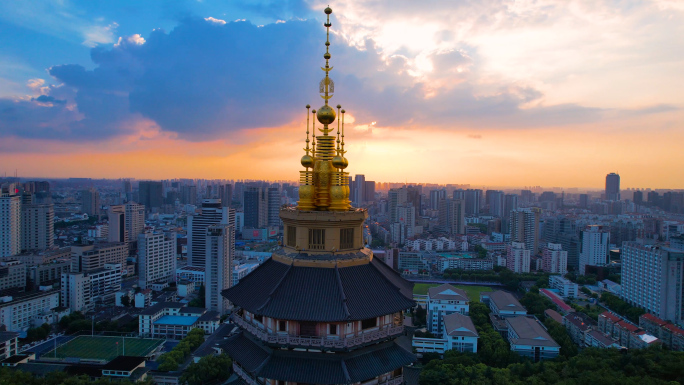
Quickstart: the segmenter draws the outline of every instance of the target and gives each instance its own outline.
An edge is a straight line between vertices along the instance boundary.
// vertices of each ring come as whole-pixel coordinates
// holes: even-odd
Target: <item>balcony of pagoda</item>
[[[238,311],[231,314],[231,319],[236,325],[268,345],[276,347],[286,347],[333,351],[344,351],[369,345],[400,336],[404,333],[404,327],[402,323],[402,314],[398,313],[379,317],[375,319],[360,321],[354,321],[346,323],[317,323],[277,320],[266,317],[261,317],[261,321],[256,320],[259,318],[245,311]]]

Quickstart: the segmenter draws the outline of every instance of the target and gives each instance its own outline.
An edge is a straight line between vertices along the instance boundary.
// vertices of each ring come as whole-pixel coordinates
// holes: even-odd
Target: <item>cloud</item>
[[[63,104],[67,102],[64,100],[55,99],[54,97],[45,95],[39,95],[41,96],[35,98],[31,98],[31,101],[36,101],[42,103]]]
[[[473,139],[481,139],[482,137],[482,135],[476,134],[470,134],[466,137]]]
[[[30,79],[28,80],[26,85],[30,88],[35,90],[39,89],[45,85],[45,79],[35,78],[34,79]]]
[[[106,26],[95,25],[89,26],[85,28],[84,33],[85,39],[82,44],[88,47],[94,47],[100,44],[105,44],[114,42],[114,38],[116,30],[119,25],[115,22],[114,22]]]
[[[316,20],[294,20],[257,26],[249,22],[226,22],[215,18],[186,17],[169,33],[156,29],[145,38],[138,34],[119,38],[115,46],[95,46],[90,53],[95,66],[92,70],[77,64],[54,65],[48,71],[63,87],[42,92],[47,97],[54,97],[51,108],[63,108],[61,113],[43,111],[25,122],[26,131],[37,137],[54,137],[55,127],[59,127],[59,140],[100,140],[130,133],[130,121],[136,119],[152,120],[163,131],[191,141],[203,141],[228,137],[241,130],[279,126],[303,119],[305,104],[318,105],[317,86],[322,74],[325,31]],[[506,80],[483,70],[479,48],[467,45],[438,47],[416,53],[386,55],[375,40],[350,41],[340,32],[349,29],[344,25],[331,33],[332,77],[337,84],[333,104],[340,103],[356,117],[358,126],[376,121],[378,127],[399,127],[417,129],[427,126],[449,129],[492,127],[526,129],[567,126],[595,122],[605,118],[607,111],[621,113],[628,110],[583,106],[577,102],[548,103],[542,83]],[[432,34],[453,43],[458,41],[460,34],[439,29]],[[28,111],[36,106],[12,104],[15,109]],[[344,24],[333,17],[333,26]],[[650,113],[665,112],[663,106]],[[18,114],[14,119],[24,119],[26,114]],[[58,124],[48,120],[60,116]],[[12,130],[4,130],[0,134],[9,135]]]
[[[208,17],[203,20],[205,20],[212,23],[220,25],[225,25],[226,23],[226,21],[225,20],[217,19],[213,17]]]

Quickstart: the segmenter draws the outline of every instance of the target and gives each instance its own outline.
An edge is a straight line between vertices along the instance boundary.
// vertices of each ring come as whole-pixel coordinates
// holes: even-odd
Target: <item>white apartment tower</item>
[[[163,283],[175,280],[176,262],[176,238],[175,233],[168,233],[148,231],[138,235],[138,256],[137,260],[139,280],[139,286],[143,289],[149,288],[154,283]]]
[[[68,273],[63,273],[61,279],[61,306],[64,307],[69,308],[73,311],[87,311],[92,309],[93,305],[91,294],[91,282],[89,277],[85,273],[72,272]]]
[[[646,244],[642,239],[635,242],[624,242],[621,255],[622,261],[621,297],[630,304],[643,308],[648,312],[664,320],[669,320],[684,327],[684,311],[683,307],[684,299],[684,250],[676,249],[656,244]]]
[[[525,247],[525,243],[516,242],[512,242],[512,244],[508,247],[508,251],[506,259],[506,267],[510,270],[516,273],[529,273],[530,269],[531,251]]]
[[[511,241],[513,242],[524,243],[531,254],[536,255],[539,251],[539,225],[541,213],[541,209],[534,207],[532,208],[520,208],[511,212],[510,227]]]
[[[21,214],[20,207],[21,205],[20,196],[4,192],[0,192],[0,257],[12,256],[20,253],[21,249]]]
[[[567,272],[567,258],[568,252],[563,250],[561,244],[548,243],[543,249],[542,254],[542,270],[549,273],[565,275]]]
[[[229,304],[228,300],[220,294],[222,291],[232,286],[235,236],[234,225],[221,224],[209,226],[206,230],[206,255],[205,278],[206,308],[212,311],[216,311],[223,315],[228,310]]]
[[[209,227],[213,225],[224,224],[235,226],[235,210],[222,206],[220,199],[205,199],[202,201],[201,214],[189,215],[187,220],[188,230],[188,241],[187,245],[188,265],[199,267],[205,267],[206,255],[206,232]]]
[[[23,204],[21,207],[21,246],[22,251],[45,250],[54,247],[54,206],[51,204]]]
[[[580,255],[579,256],[579,274],[584,275],[587,265],[598,266],[604,266],[608,262],[609,242],[609,238],[610,234],[608,230],[598,225],[590,225],[581,231]]]
[[[124,205],[125,209],[125,228],[127,232],[127,236],[130,241],[136,240],[140,234],[144,233],[145,225],[145,206],[132,201],[128,202]]]

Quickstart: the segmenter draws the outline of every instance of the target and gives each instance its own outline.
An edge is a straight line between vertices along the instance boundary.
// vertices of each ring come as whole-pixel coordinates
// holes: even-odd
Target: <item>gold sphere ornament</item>
[[[336,168],[340,169],[344,169],[348,167],[348,161],[345,157],[341,156],[337,156],[333,157],[332,162],[333,166]]]
[[[335,121],[336,114],[334,110],[334,109],[327,105],[325,105],[318,109],[319,110],[315,113],[317,114],[317,119],[321,124],[328,125]]]
[[[308,155],[304,155],[301,159],[301,162],[302,166],[309,168],[314,166],[314,160],[312,156]]]
[[[326,15],[327,14],[328,15],[332,13],[332,9],[330,7],[326,7],[324,11]]]

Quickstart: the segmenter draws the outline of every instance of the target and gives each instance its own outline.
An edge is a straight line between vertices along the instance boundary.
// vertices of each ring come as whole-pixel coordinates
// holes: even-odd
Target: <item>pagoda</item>
[[[415,305],[412,296],[413,285],[384,263],[373,257],[372,251],[364,246],[364,221],[369,216],[365,209],[352,208],[350,204],[346,152],[344,148],[344,109],[337,104],[337,112],[328,104],[334,93],[334,83],[330,77],[329,29],[332,9],[325,8],[326,26],[325,75],[318,87],[325,104],[316,111],[307,106],[307,123],[305,155],[300,159],[305,171],[300,171],[299,201],[297,207],[282,208],[280,214],[284,227],[283,243],[271,258],[233,287],[223,291],[222,295],[235,306],[231,319],[241,330],[229,338],[223,346],[232,359],[235,373],[247,384],[290,385],[313,384],[369,384],[398,385],[403,383],[403,366],[413,363],[417,358],[411,352],[410,341],[404,335],[403,312]]]

